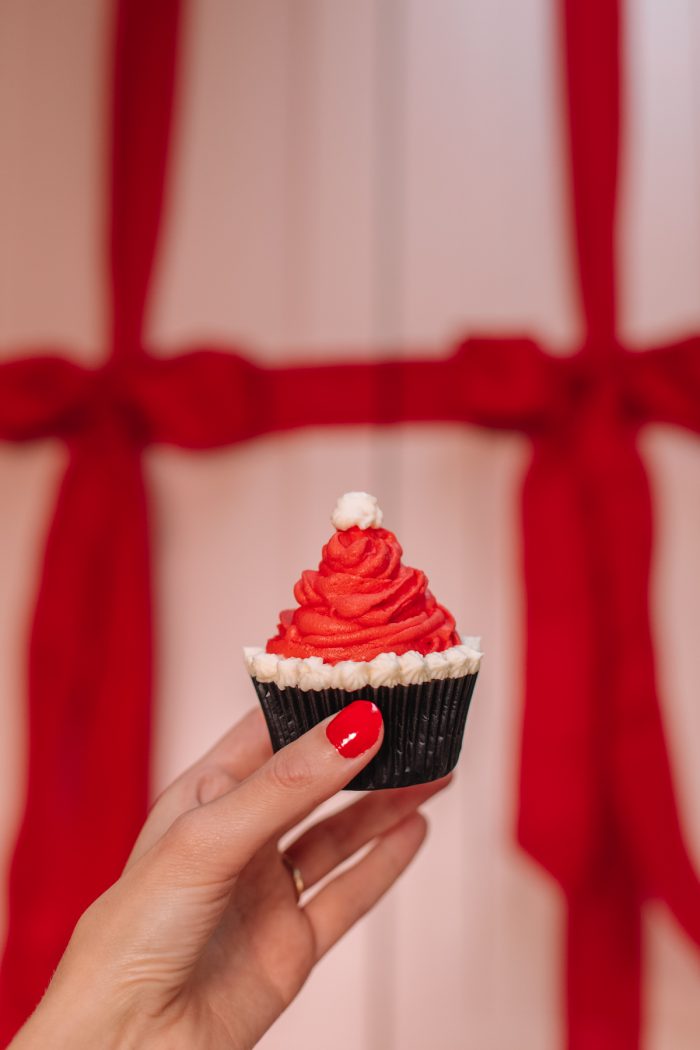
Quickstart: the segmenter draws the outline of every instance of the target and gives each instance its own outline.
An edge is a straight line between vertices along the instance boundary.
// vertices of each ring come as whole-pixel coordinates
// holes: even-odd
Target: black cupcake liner
[[[455,767],[460,753],[466,720],[478,672],[451,679],[435,680],[426,683],[388,687],[366,687],[351,691],[334,688],[304,691],[295,687],[281,688],[274,683],[252,680],[265,716],[273,747],[276,752],[302,735],[315,725],[357,699],[373,700],[382,713],[384,724],[384,741],[378,754],[346,787],[351,790],[368,790],[408,786],[440,779]]]

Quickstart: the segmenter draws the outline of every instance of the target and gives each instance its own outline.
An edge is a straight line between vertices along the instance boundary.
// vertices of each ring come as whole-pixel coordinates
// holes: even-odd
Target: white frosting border
[[[462,643],[444,651],[422,655],[412,650],[398,657],[395,653],[382,653],[370,661],[343,661],[334,665],[324,662],[321,657],[287,658],[272,654],[259,647],[245,647],[243,651],[249,675],[261,682],[273,682],[280,688],[294,687],[304,691],[336,688],[351,691],[369,686],[375,687],[417,684],[437,679],[458,678],[468,674],[475,674],[479,670],[482,654],[480,637],[462,637]]]

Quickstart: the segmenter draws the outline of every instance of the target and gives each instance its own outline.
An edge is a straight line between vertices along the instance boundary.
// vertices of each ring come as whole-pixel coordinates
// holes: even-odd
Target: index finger
[[[168,857],[186,855],[187,864],[175,864],[177,879],[231,881],[266,843],[300,820],[346,785],[376,754],[384,737],[381,711],[369,700],[357,700],[322,722],[276,754],[244,782],[229,792],[179,818],[161,841],[161,853]]]

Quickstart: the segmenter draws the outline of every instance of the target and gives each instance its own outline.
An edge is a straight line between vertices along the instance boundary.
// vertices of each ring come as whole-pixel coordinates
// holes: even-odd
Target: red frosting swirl
[[[304,570],[294,589],[299,607],[281,612],[277,635],[268,641],[266,651],[286,657],[320,656],[327,663],[334,664],[344,660],[368,661],[384,651],[400,654],[413,650],[423,654],[444,650],[460,643],[453,616],[438,603],[427,587],[428,580],[424,573],[401,564],[402,549],[394,534],[382,528],[353,528],[336,532],[324,547],[318,571]]]

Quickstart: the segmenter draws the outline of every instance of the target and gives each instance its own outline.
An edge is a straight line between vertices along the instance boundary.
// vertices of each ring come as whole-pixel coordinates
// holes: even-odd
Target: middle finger
[[[447,787],[452,778],[451,774],[439,780],[406,788],[388,789],[369,793],[360,800],[312,826],[283,851],[299,870],[307,890],[372,840],[400,822],[428,799]]]

